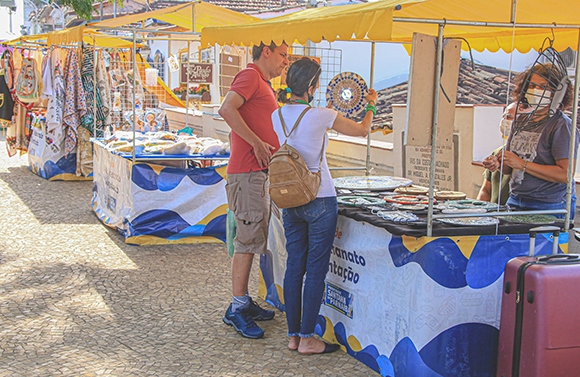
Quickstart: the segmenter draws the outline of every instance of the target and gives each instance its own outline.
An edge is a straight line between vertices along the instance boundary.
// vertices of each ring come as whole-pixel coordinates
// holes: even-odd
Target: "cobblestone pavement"
[[[0,376],[28,377],[71,376],[379,376],[369,368],[342,352],[325,355],[303,356],[288,350],[284,316],[279,311],[273,321],[262,322],[267,337],[259,340],[249,340],[241,337],[221,320],[230,298],[230,261],[225,245],[129,246],[116,231],[106,228],[95,216],[90,206],[92,182],[49,182],[29,172],[26,156],[7,158],[4,142],[0,143]],[[255,264],[251,284],[253,296],[257,296],[257,264]]]

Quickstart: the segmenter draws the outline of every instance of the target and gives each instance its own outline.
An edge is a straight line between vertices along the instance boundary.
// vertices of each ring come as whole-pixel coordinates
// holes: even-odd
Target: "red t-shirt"
[[[253,64],[248,64],[247,68],[242,70],[235,76],[230,89],[240,95],[245,99],[244,103],[238,110],[240,114],[250,129],[263,141],[273,146],[278,150],[279,146],[278,137],[274,131],[271,119],[271,115],[278,107],[278,105],[275,94],[269,82],[265,78],[257,66]],[[267,168],[260,167],[253,153],[251,146],[242,138],[233,131],[231,133],[231,151],[227,169],[227,173],[232,174],[263,170]]]

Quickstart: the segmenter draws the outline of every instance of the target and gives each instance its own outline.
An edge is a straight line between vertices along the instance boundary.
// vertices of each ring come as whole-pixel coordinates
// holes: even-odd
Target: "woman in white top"
[[[305,205],[283,210],[283,219],[286,239],[287,263],[284,281],[284,301],[290,340],[288,347],[303,354],[312,354],[333,352],[339,349],[339,345],[329,344],[313,337],[324,288],[324,282],[327,271],[337,223],[338,210],[335,190],[325,156],[326,146],[328,141],[327,130],[332,129],[349,136],[366,136],[369,131],[376,108],[377,94],[371,88],[366,97],[368,102],[366,115],[360,124],[344,117],[336,111],[328,108],[315,107],[306,113],[287,142],[300,153],[309,169],[314,172],[318,171],[321,149],[324,143],[320,188],[316,199]],[[318,63],[308,58],[304,58],[295,62],[289,67],[286,79],[288,88],[278,90],[278,100],[286,105],[281,108],[282,116],[287,127],[291,128],[299,116],[312,100],[319,83],[321,69]],[[277,109],[272,115],[273,126],[281,145],[286,140]]]

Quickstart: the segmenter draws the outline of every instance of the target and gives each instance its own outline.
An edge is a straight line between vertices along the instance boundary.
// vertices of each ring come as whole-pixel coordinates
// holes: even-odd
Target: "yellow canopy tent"
[[[210,26],[219,26],[239,24],[246,24],[260,21],[260,19],[234,11],[207,3],[200,0],[192,2],[147,12],[124,16],[103,21],[92,23],[89,26],[96,29],[111,28],[119,28],[134,23],[143,21],[151,18],[182,27],[193,32],[199,32],[204,28]]]
[[[224,45],[252,45],[264,40],[278,42],[284,41],[297,41],[302,44],[309,40],[313,42],[343,40],[361,40],[383,42],[411,42],[414,32],[432,35],[437,35],[437,23],[447,20],[444,32],[445,38],[462,37],[470,42],[471,47],[479,51],[486,49],[492,51],[503,50],[510,53],[514,48],[521,52],[526,52],[533,48],[539,48],[546,37],[555,38],[554,48],[562,50],[568,47],[576,49],[580,24],[580,2],[571,2],[567,0],[553,0],[548,7],[546,1],[534,0],[518,0],[514,18],[518,27],[514,29],[512,23],[512,1],[506,0],[466,1],[462,0],[385,0],[371,3],[309,9],[255,23],[219,27],[207,27],[202,30],[202,47],[216,43]],[[515,32],[515,40],[512,48],[512,36]]]
[[[30,43],[45,45],[69,45],[81,42],[88,45],[94,45],[107,48],[131,48],[133,45],[132,41],[128,41],[118,37],[87,29],[83,26],[46,33],[33,35],[24,36],[2,43],[11,46],[18,46],[23,44]],[[137,45],[142,47],[142,44]]]
[[[391,37],[392,18],[395,5],[413,1],[411,0],[384,0],[384,1],[352,5],[312,8],[282,16],[254,23],[220,27],[207,27],[202,30],[202,47],[216,43],[223,45],[238,45],[249,46],[253,44],[259,44],[261,40],[273,41],[278,44],[285,40],[289,43],[296,41],[304,45],[308,40],[317,43],[325,39],[331,42],[337,40],[359,40],[370,39],[378,41],[389,41]]]

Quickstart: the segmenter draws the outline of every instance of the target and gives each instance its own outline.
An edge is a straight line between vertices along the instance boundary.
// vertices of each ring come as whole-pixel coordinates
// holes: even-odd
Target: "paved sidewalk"
[[[0,376],[29,377],[40,376],[297,376],[379,376],[366,366],[340,351],[329,355],[303,356],[288,350],[284,316],[279,311],[274,321],[262,322],[267,337],[260,340],[246,340],[221,321],[230,297],[230,261],[225,245],[129,246],[119,234],[101,224],[90,207],[92,182],[49,182],[29,172],[26,156],[7,158],[4,142],[0,143]],[[252,295],[257,296],[257,262],[253,268]]]

